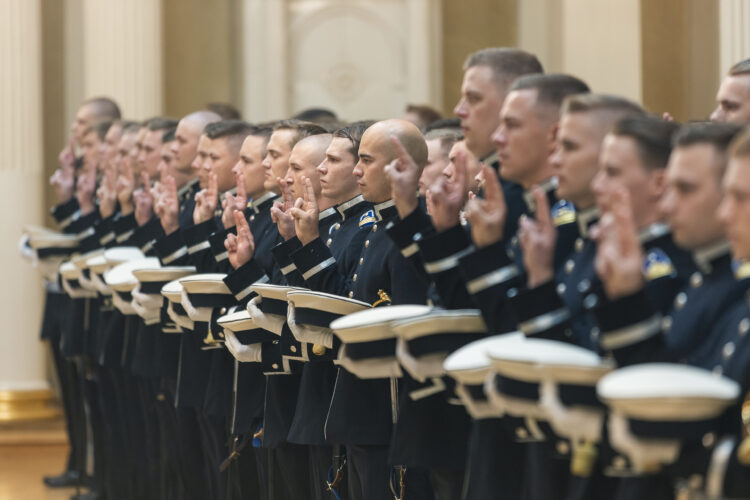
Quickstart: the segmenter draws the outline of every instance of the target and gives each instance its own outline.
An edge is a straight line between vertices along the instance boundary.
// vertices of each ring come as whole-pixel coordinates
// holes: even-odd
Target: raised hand
[[[277,178],[277,182],[281,189],[283,202],[276,201],[271,208],[272,221],[276,223],[280,234],[286,241],[296,236],[294,219],[291,214],[291,210],[294,206],[295,201],[288,184],[285,179]]]
[[[234,216],[234,211],[237,210],[243,212],[247,205],[247,199],[244,173],[240,172],[236,174],[237,188],[237,193],[234,197],[231,193],[226,193],[224,199],[222,202],[222,223],[225,228],[230,228],[235,225]]]
[[[142,172],[142,183],[143,187],[135,191],[134,195],[135,209],[135,219],[139,226],[142,226],[149,222],[153,214],[154,199],[151,191],[150,178],[146,172]]]
[[[105,167],[101,184],[96,194],[99,202],[99,211],[102,218],[106,218],[109,217],[115,213],[117,200],[116,181],[116,173],[114,167],[110,164]]]
[[[82,216],[88,214],[95,210],[95,201],[94,196],[96,189],[96,173],[95,169],[91,168],[90,169],[81,171],[76,182],[76,196]]]
[[[296,234],[302,244],[305,245],[319,237],[319,229],[318,224],[319,208],[312,184],[309,178],[303,177],[302,180],[305,183],[304,198],[298,198],[291,210],[291,214],[294,219],[294,225]]]
[[[615,299],[635,293],[643,287],[644,283],[643,273],[644,253],[638,238],[637,229],[634,222],[629,194],[623,186],[617,186],[612,193],[613,202],[610,211],[604,214],[592,232],[592,236],[597,243],[597,252],[595,260],[595,269],[604,286],[605,292],[610,299]]]
[[[229,234],[225,241],[225,247],[228,253],[228,258],[233,268],[237,269],[250,261],[254,254],[255,248],[254,239],[247,222],[242,211],[235,211],[234,214],[235,223],[237,227],[237,235]]]
[[[484,190],[485,198],[473,197],[466,203],[465,215],[471,226],[472,239],[477,247],[482,248],[500,241],[503,237],[504,226],[507,215],[507,207],[502,189],[498,178],[492,169],[484,164],[482,169],[484,184]]]
[[[418,186],[420,174],[420,170],[412,158],[397,138],[391,136],[390,140],[397,153],[397,158],[385,166],[385,173],[390,182],[391,188],[391,196],[398,211],[399,217],[403,219],[413,212],[418,207]]]
[[[72,133],[67,144],[60,153],[58,157],[59,163],[59,167],[50,178],[50,183],[55,190],[58,203],[65,203],[73,198],[75,186],[75,169],[74,164],[75,160],[74,145],[74,139]]]
[[[117,180],[116,186],[118,202],[119,200],[122,215],[130,215],[134,210],[133,195],[136,187],[135,178],[131,165],[127,162],[125,162],[121,173]]]
[[[156,205],[155,210],[157,216],[160,220],[164,232],[168,235],[179,229],[179,202],[177,193],[176,182],[173,176],[167,175],[163,180],[163,193]]]
[[[212,218],[218,205],[218,196],[217,177],[215,173],[211,172],[208,177],[208,184],[207,188],[200,191],[195,197],[195,208],[193,214],[193,220],[196,225],[209,220]]]
[[[537,188],[533,191],[536,209],[535,219],[523,215],[519,222],[519,238],[523,253],[524,264],[528,275],[528,287],[533,288],[554,278],[554,254],[557,232],[550,213],[550,209],[546,194],[541,189]]]
[[[460,223],[460,214],[466,200],[466,157],[464,151],[458,151],[454,160],[455,174],[453,181],[449,181],[446,177],[442,176],[428,189],[427,194],[429,211],[433,224],[438,231],[443,231],[455,226]]]

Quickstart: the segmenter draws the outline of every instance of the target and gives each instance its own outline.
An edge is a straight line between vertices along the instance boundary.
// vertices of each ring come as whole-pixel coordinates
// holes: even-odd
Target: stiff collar
[[[329,207],[319,212],[319,222],[321,222],[330,217],[334,215],[338,215],[338,212],[336,211],[336,207]]]
[[[535,202],[533,193],[536,188],[540,188],[548,195],[556,190],[558,186],[558,178],[555,176],[549,178],[541,183],[533,187],[532,189],[524,191],[523,196],[525,202],[530,212],[535,212]]]
[[[272,203],[278,196],[278,194],[271,191],[265,193],[256,199],[250,200],[248,201],[247,206],[248,208],[252,209],[255,214],[257,214],[261,211],[269,207]]]
[[[646,227],[638,232],[638,238],[641,244],[645,244],[669,234],[671,231],[669,227],[666,223],[660,222],[655,222]]]
[[[194,178],[180,188],[177,192],[178,199],[183,199],[188,193],[192,192],[196,192],[199,188],[199,180],[196,178]]]
[[[389,200],[376,204],[373,208],[375,212],[377,220],[380,221],[397,215],[397,210],[394,202],[391,198]]]
[[[719,242],[708,245],[693,252],[693,258],[699,268],[704,274],[710,274],[718,262],[729,257],[731,249],[729,241],[723,239]]]
[[[598,221],[599,217],[599,211],[597,207],[593,207],[576,214],[576,217],[579,228],[579,233],[583,238],[587,238],[590,227]]]
[[[351,215],[355,211],[359,209],[359,205],[365,202],[361,194],[349,200],[336,206],[336,209],[342,217],[342,221],[346,219],[347,215]]]

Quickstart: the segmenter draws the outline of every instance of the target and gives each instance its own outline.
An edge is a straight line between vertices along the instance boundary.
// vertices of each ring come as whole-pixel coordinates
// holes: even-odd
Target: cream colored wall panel
[[[83,88],[85,97],[104,95],[113,97],[120,105],[125,116],[132,119],[143,119],[162,112],[162,9],[160,0],[83,0]]]
[[[719,8],[720,22],[720,71],[722,76],[726,74],[730,67],[737,62],[750,56],[750,3],[745,0],[720,0]]]
[[[408,102],[439,105],[442,98],[442,83],[439,79],[442,62],[440,36],[441,9],[439,0],[244,0],[243,7],[244,112],[252,121],[283,117],[309,107],[328,107],[345,119],[382,118],[400,116]]]
[[[641,78],[642,72],[641,55],[640,0],[562,0],[562,71],[573,74],[585,80],[595,92],[602,92],[618,94],[640,102],[642,97]]]
[[[42,163],[41,22],[40,0],[0,0],[0,64],[4,75],[0,80],[0,121],[5,127],[0,135],[0,147],[3,152],[0,162],[0,184],[6,188],[0,200],[0,233],[4,241],[0,248],[0,273],[4,289],[0,303],[0,315],[3,319],[0,338],[0,392],[44,389],[48,387],[44,374],[43,346],[38,339],[39,319],[41,315],[42,290],[40,276],[30,265],[20,262],[16,244],[25,224],[40,224],[42,219],[41,186]]]

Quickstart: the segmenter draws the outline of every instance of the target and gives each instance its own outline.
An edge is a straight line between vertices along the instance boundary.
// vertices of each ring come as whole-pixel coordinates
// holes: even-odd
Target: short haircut
[[[733,65],[729,70],[728,75],[733,76],[746,75],[750,74],[750,58],[747,58]]]
[[[536,56],[530,53],[519,49],[502,47],[492,47],[480,50],[469,55],[466,60],[463,67],[464,71],[472,67],[479,66],[487,66],[492,70],[494,79],[498,84],[505,85],[511,84],[514,80],[523,75],[544,72],[543,68]]]
[[[455,129],[459,131],[461,130],[459,118],[446,118],[444,119],[437,120],[424,127],[424,133],[428,133],[433,130],[440,129]]]
[[[175,140],[176,127],[172,127],[174,128],[170,128],[165,131],[162,137],[162,143],[166,143],[171,142]]]
[[[450,150],[456,142],[463,140],[463,135],[460,129],[459,130],[448,128],[441,129],[434,129],[425,134],[425,141],[435,140],[439,140],[442,153],[446,156],[449,154]]]
[[[103,142],[109,129],[113,124],[115,122],[109,121],[99,121],[85,128],[82,134],[83,137],[93,132],[97,134],[98,140]]]
[[[422,123],[422,128],[423,128],[433,122],[442,118],[442,114],[437,110],[431,106],[425,105],[408,104],[406,108],[406,113],[413,113],[418,116],[419,119]]]
[[[325,128],[320,125],[315,123],[292,119],[290,120],[282,120],[274,127],[274,131],[289,130],[293,131],[294,133],[292,137],[292,146],[302,139],[314,135],[330,133]]]
[[[720,182],[725,172],[729,156],[740,156],[735,149],[740,147],[734,140],[741,138],[743,128],[740,124],[728,123],[718,123],[701,121],[685,124],[676,132],[673,138],[674,148],[687,147],[700,144],[712,145],[717,155],[718,162],[716,166],[717,181]]]
[[[333,137],[347,138],[351,144],[349,151],[355,159],[358,157],[358,151],[362,136],[369,127],[375,123],[375,121],[369,120],[364,120],[362,121],[354,122],[333,132]]]
[[[251,134],[256,127],[242,120],[222,120],[224,121],[215,122],[207,124],[203,132],[210,140],[221,139],[225,139],[228,148],[235,153],[238,152],[246,136]]]
[[[148,128],[149,131],[160,131],[169,129],[177,126],[178,121],[170,118],[160,117],[154,117],[144,121],[144,126]]]
[[[623,97],[606,94],[578,94],[566,97],[563,101],[561,109],[561,113],[581,113],[601,111],[617,113],[621,113],[627,115],[641,115],[645,114],[645,110],[638,104]]]
[[[327,125],[331,123],[338,123],[338,116],[331,110],[324,108],[308,108],[299,112],[293,116],[293,119],[315,123],[322,125]]]
[[[648,170],[664,169],[668,162],[672,149],[672,138],[679,127],[677,123],[661,119],[651,115],[625,117],[616,123],[611,133],[617,136],[629,137],[636,142],[639,156],[642,164]]]
[[[138,122],[130,120],[121,121],[122,133],[123,134],[137,133],[140,128],[141,128],[141,124]]]
[[[564,74],[533,74],[519,77],[510,87],[510,91],[531,90],[536,90],[536,103],[550,108],[554,108],[558,113],[565,98],[572,95],[588,93],[590,90],[587,84],[581,80],[573,76]]]
[[[213,112],[220,116],[222,120],[238,120],[242,117],[238,109],[232,105],[228,103],[213,102],[206,104],[205,109],[209,111]]]
[[[86,105],[91,105],[94,109],[94,113],[97,120],[109,120],[109,121],[121,119],[121,113],[119,107],[114,100],[108,97],[102,97],[96,97],[85,100],[83,104]]]

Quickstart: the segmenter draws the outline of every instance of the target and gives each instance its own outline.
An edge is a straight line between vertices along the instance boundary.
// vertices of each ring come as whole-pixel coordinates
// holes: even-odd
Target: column
[[[284,118],[289,114],[288,50],[287,29],[287,7],[286,0],[242,0],[242,26],[243,106],[242,113],[249,121],[256,122]]]
[[[86,98],[102,95],[111,97],[117,101],[125,118],[138,120],[161,114],[163,97],[162,72],[162,5],[160,0],[82,0],[83,36],[83,90]],[[180,56],[189,58],[189,53]]]
[[[428,104],[439,108],[442,104],[442,80],[435,75],[442,75],[442,46],[441,25],[442,11],[430,0],[407,0],[408,28],[406,35],[407,65],[407,102],[417,104]]]
[[[750,13],[750,5],[744,0],[720,0],[719,6],[720,26],[720,76],[724,76],[732,65],[750,56]]]
[[[0,248],[0,278],[3,288],[0,310],[2,325],[0,332],[0,422],[47,417],[58,413],[46,405],[51,396],[44,369],[44,346],[39,340],[39,332],[43,293],[40,276],[29,264],[22,262],[15,243],[20,236],[25,225],[42,223],[42,171],[41,17],[40,0],[0,0],[0,65],[3,69],[3,76],[0,80],[0,121],[3,125],[3,132],[0,136],[0,185],[5,189],[0,199],[0,232],[4,240]]]

